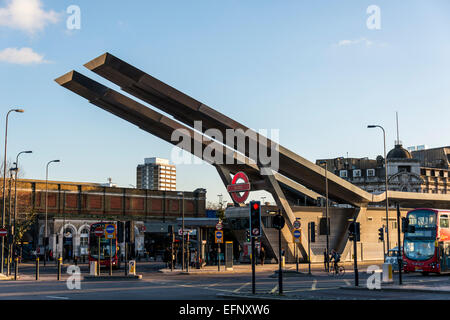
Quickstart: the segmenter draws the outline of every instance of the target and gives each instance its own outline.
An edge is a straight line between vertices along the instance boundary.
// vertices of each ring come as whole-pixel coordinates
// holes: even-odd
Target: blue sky
[[[60,164],[52,164],[49,179],[105,183],[109,176],[120,186],[134,185],[136,165],[151,156],[170,157],[171,145],[92,105],[88,101],[57,85],[53,80],[68,71],[75,69],[113,88],[118,87],[83,68],[84,63],[108,51],[208,105],[254,129],[280,129],[280,144],[310,160],[343,156],[374,158],[383,152],[382,131],[365,128],[370,123],[382,125],[386,129],[388,150],[396,140],[395,111],[399,111],[400,137],[405,146],[425,144],[431,147],[450,145],[450,131],[446,127],[450,114],[450,1],[260,1],[124,1],[0,0],[0,90],[3,119],[9,109],[16,105],[26,109],[24,114],[11,114],[8,135],[8,159],[23,150],[34,150],[33,154],[20,156],[25,178],[45,179],[45,164],[51,159],[62,159]],[[217,201],[217,194],[226,192],[214,167],[204,165],[178,165],[177,187],[181,190],[207,188],[209,201]],[[22,16],[30,21],[26,24],[5,15],[15,2],[37,8],[35,16]],[[81,30],[68,30],[66,8],[73,4],[81,8]],[[380,7],[381,29],[372,31],[366,27],[367,9],[371,4]],[[18,62],[5,53],[7,48],[31,48],[25,58],[31,63]],[[253,192],[251,198],[258,199],[266,193]]]

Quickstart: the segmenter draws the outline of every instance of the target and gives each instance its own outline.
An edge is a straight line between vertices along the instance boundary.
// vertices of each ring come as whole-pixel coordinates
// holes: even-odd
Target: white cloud
[[[36,64],[46,63],[49,61],[44,60],[44,56],[34,52],[31,48],[25,47],[20,49],[14,48],[7,48],[1,51],[0,52],[0,62],[4,62],[8,63],[25,65]]]
[[[374,43],[371,41],[365,38],[359,38],[361,39],[351,40],[343,40],[339,41],[337,45],[340,46],[347,46],[361,44],[365,44],[366,47],[369,47],[373,45]]]
[[[31,34],[43,30],[46,25],[50,23],[56,23],[59,19],[59,14],[52,10],[48,11],[43,10],[41,0],[10,0],[5,8],[0,8],[0,26],[5,26],[14,29],[18,29]]]

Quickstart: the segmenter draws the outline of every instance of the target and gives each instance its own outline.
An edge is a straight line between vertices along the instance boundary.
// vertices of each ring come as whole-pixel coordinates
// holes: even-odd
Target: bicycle
[[[335,276],[340,277],[344,276],[345,272],[345,270],[344,266],[340,265],[337,264],[335,268],[334,266],[330,269],[329,274],[331,276]]]

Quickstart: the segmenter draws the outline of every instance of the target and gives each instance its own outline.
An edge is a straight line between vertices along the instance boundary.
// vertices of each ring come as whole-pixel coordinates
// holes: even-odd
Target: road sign
[[[293,232],[293,239],[294,243],[300,243],[301,241],[300,236],[301,238],[301,231],[299,229],[295,229]]]
[[[230,185],[227,186],[227,190],[231,195],[234,201],[238,203],[244,203],[247,199],[249,195],[250,187],[249,179],[248,179],[247,175],[243,172],[237,172],[234,176]],[[238,183],[238,180],[242,180],[243,182]]]
[[[194,229],[186,229],[185,227],[184,231],[184,235],[188,234],[195,235],[196,235],[196,230]],[[182,234],[182,228],[179,228],[178,231],[178,235],[181,236]]]
[[[293,226],[295,229],[299,229],[301,225],[300,221],[299,220],[295,220],[293,224]]]
[[[223,243],[223,231],[215,231],[215,243]]]
[[[222,222],[220,220],[216,225],[216,229],[218,230],[222,230],[223,226]]]
[[[115,224],[106,224],[105,227],[104,231],[105,233],[105,237],[108,239],[115,239],[116,237],[116,228]]]
[[[0,228],[0,237],[4,237],[7,236],[7,229],[3,228]]]
[[[100,237],[104,235],[104,231],[102,227],[97,227],[94,232],[94,234],[98,237]]]

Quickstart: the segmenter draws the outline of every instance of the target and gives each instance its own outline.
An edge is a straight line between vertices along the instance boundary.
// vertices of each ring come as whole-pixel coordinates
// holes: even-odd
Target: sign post
[[[116,237],[116,228],[115,224],[106,224],[105,227],[105,238],[110,240],[109,261],[110,262],[109,275],[112,276],[112,263],[113,243],[113,239],[117,238]]]
[[[223,243],[223,231],[219,230],[216,230],[215,233],[215,243],[219,244],[218,245],[218,271],[220,271],[220,244]]]
[[[104,234],[104,231],[102,227],[97,227],[94,232],[95,236],[97,236],[98,246],[98,268],[97,275],[100,276],[100,244],[101,238]]]

